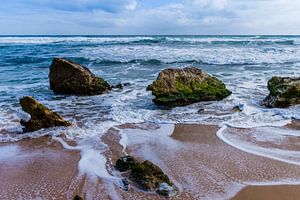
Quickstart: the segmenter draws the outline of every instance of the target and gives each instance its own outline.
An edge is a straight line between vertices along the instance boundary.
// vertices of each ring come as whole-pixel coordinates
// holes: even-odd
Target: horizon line
[[[0,34],[0,37],[11,36],[15,37],[16,36],[22,37],[23,36],[66,36],[109,36],[300,36],[300,34]]]

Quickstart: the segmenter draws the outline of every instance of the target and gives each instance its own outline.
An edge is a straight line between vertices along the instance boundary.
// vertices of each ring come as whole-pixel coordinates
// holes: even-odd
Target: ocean
[[[17,120],[23,116],[18,103],[18,99],[23,96],[30,95],[41,101],[67,118],[83,127],[87,128],[96,126],[99,132],[107,130],[110,126],[119,124],[130,123],[211,123],[216,124],[225,123],[237,127],[250,127],[281,124],[291,119],[300,117],[299,108],[295,107],[288,109],[266,109],[259,104],[268,93],[266,81],[273,76],[299,76],[300,56],[300,36],[1,36],[0,41],[0,122],[1,132],[8,133],[20,132],[21,128]],[[145,88],[153,81],[162,69],[170,67],[182,68],[189,66],[198,67],[222,80],[233,93],[230,97],[220,102],[201,103],[172,109],[161,109],[153,104],[150,92],[146,92]],[[62,96],[54,95],[50,89],[48,77],[50,64],[54,57],[62,57],[73,60],[90,68],[93,73],[106,79],[112,84],[127,82],[132,83],[122,91],[114,91],[105,95],[88,97]],[[243,110],[241,114],[228,113],[235,106],[240,106]],[[0,142],[9,139],[8,134],[1,135]],[[205,112],[197,113],[201,109],[205,109]]]

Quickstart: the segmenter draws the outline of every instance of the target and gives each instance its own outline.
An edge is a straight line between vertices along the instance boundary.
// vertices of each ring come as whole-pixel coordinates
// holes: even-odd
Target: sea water
[[[299,76],[300,56],[300,36],[141,36],[1,36],[0,44],[0,133],[13,133],[22,131],[17,119],[27,117],[21,110],[18,101],[20,97],[28,95],[32,96],[77,124],[82,128],[97,127],[98,132],[105,131],[112,125],[117,124],[146,122],[161,123],[191,123],[196,122],[217,124],[227,122],[232,126],[247,127],[282,124],[293,118],[299,118],[299,107],[292,107],[288,109],[266,109],[259,104],[268,93],[267,86],[267,80],[273,76]],[[184,68],[182,67],[194,66],[202,69],[222,80],[233,93],[229,98],[219,102],[210,102],[194,104],[189,106],[162,110],[153,104],[151,93],[146,91],[147,85],[151,83],[162,69],[170,67]],[[121,91],[117,90],[101,96],[81,97],[56,95],[50,90],[48,77],[50,64],[54,57],[62,57],[73,60],[90,68],[93,73],[106,79],[112,84],[128,82],[132,84]],[[228,112],[235,106],[243,107],[242,113],[236,114]],[[203,109],[207,112],[198,113],[198,109]]]

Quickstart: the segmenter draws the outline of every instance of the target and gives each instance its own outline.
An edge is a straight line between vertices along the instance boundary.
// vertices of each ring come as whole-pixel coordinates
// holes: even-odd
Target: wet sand
[[[286,125],[285,127],[286,127],[293,130],[300,130],[300,120],[293,120],[292,123]]]
[[[276,186],[248,186],[240,191],[232,200],[296,200],[300,199],[300,185],[278,185]],[[294,130],[300,130],[300,122],[299,120],[295,120],[290,124],[286,125],[286,127],[291,129]]]
[[[232,200],[299,200],[300,196],[300,185],[296,186],[288,185],[285,186],[283,185],[279,186],[249,186],[245,188],[236,195]]]
[[[142,160],[148,159],[160,166],[170,177],[181,193],[171,199],[231,199],[235,200],[286,199],[299,199],[300,193],[300,185],[255,186],[255,183],[268,182],[273,182],[277,180],[294,178],[300,180],[300,167],[294,165],[247,153],[232,147],[223,142],[216,136],[216,132],[219,128],[215,126],[203,125],[176,125],[172,136],[155,134],[159,130],[157,125],[130,125],[118,127],[125,131],[128,140],[127,153],[135,156]],[[78,163],[80,159],[80,151],[65,150],[60,143],[48,137],[42,137],[37,139],[27,139],[17,142],[0,144],[0,159],[0,193],[1,199],[27,199],[31,198],[54,199],[72,199],[77,194],[89,199],[113,199],[117,197],[124,199],[166,199],[154,193],[146,193],[131,186],[128,192],[120,189],[118,185],[105,184],[101,179],[92,179],[86,175],[80,175],[78,168]],[[108,146],[105,154],[108,159],[107,167],[109,172],[118,176],[112,167],[122,152],[122,147],[119,143],[121,137],[117,129],[112,128],[101,138]],[[71,145],[77,145],[71,141],[66,141]],[[142,137],[143,143],[138,139]]]
[[[0,144],[0,149],[1,153],[4,153],[4,148],[9,148],[11,155],[7,157],[2,157],[0,164],[0,178],[1,182],[0,187],[0,193],[1,199],[27,199],[31,198],[35,199],[39,198],[64,199],[68,196],[75,196],[73,195],[79,191],[76,191],[76,185],[80,183],[81,180],[76,180],[78,171],[77,168],[77,164],[80,158],[79,152],[66,150],[57,142],[53,141],[48,137],[43,137],[36,139],[25,139],[21,141],[9,144],[5,143]]]
[[[72,151],[64,149],[60,143],[48,137],[43,137],[35,139],[25,139],[18,142],[10,143],[0,143],[0,181],[0,200],[27,199],[56,199],[58,200],[73,199],[75,195],[85,196],[89,199],[109,199],[108,193],[103,183],[99,180],[91,180],[85,175],[80,175],[78,171],[78,163],[80,159],[80,152],[72,150]],[[71,145],[75,145],[75,142],[66,140]]]
[[[159,165],[171,178],[177,182],[182,191],[176,199],[244,199],[244,195],[249,196],[250,199],[271,199],[272,195],[268,196],[268,193],[264,191],[266,187],[271,193],[276,190],[284,197],[286,193],[290,193],[290,198],[298,198],[298,194],[289,192],[288,186],[250,186],[248,185],[271,184],[280,184],[280,181],[295,179],[300,181],[300,170],[298,166],[278,161],[268,158],[247,153],[232,147],[223,142],[216,136],[216,132],[219,128],[215,126],[199,125],[176,125],[174,132],[169,140],[167,137],[160,139],[150,136],[146,144],[139,145],[138,142],[134,143],[135,137],[141,137],[135,132],[131,134],[129,129],[127,137],[129,141],[133,140],[127,149],[133,155],[144,159],[148,159]],[[246,131],[248,130],[237,129],[233,131]],[[292,186],[290,187],[300,189],[300,186]],[[152,136],[155,132],[149,132]]]
[[[244,188],[233,197],[232,200],[298,200],[300,197],[300,185],[275,185],[271,186],[247,186]],[[184,126],[177,127],[177,131],[173,134],[172,138],[178,139],[182,141],[195,142],[200,139],[199,136],[193,129],[197,129],[197,125],[187,125],[186,127]],[[202,133],[206,135],[204,139],[207,141],[212,141],[214,137],[209,134],[216,131],[216,127],[211,127],[207,128],[203,127],[202,128],[198,126]],[[286,127],[292,128],[299,131],[300,125],[299,127],[300,122],[294,122]],[[182,134],[186,132],[188,134]],[[297,174],[300,171],[296,172]]]
[[[271,186],[246,186],[233,197],[232,200],[298,200],[300,197],[300,185],[273,185]],[[182,126],[178,126],[174,133],[172,137],[178,139],[182,141],[195,142],[200,140],[199,135],[195,129],[201,130],[201,132],[206,135],[201,137],[201,138],[211,142],[212,142],[214,137],[210,133],[216,131],[216,127],[201,127],[197,125],[184,125]],[[299,125],[299,121],[295,122],[295,120],[293,123],[287,126],[287,127],[292,129],[299,130],[300,126]],[[300,174],[300,168],[296,167],[295,170],[296,174]],[[253,155],[247,155],[250,159],[256,157]]]

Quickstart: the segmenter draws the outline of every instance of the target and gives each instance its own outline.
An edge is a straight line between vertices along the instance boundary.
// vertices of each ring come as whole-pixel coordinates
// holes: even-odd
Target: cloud
[[[116,13],[121,12],[125,10],[133,10],[135,9],[137,5],[137,1],[135,0],[4,0],[4,3],[11,5],[17,4],[18,5],[26,5],[27,7],[36,8],[40,8],[41,10],[48,9],[55,9],[59,10],[72,11],[76,12],[81,11],[90,12],[88,11],[102,10],[107,12]]]
[[[155,2],[151,0],[66,0],[62,1],[54,0],[3,0],[0,7],[0,34],[299,34],[300,32],[300,2],[292,0],[253,0],[249,1],[241,0],[155,0]]]
[[[187,4],[190,4],[199,8],[207,8],[211,9],[220,10],[225,9],[229,2],[229,0],[189,0],[185,2],[187,2]]]

